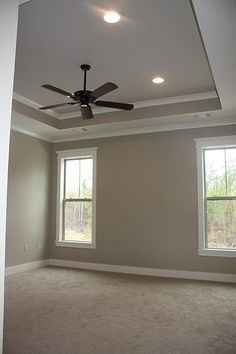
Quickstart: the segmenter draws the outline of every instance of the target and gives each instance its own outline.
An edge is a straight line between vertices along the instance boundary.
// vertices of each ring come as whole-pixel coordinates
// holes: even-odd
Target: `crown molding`
[[[224,118],[223,121],[221,117],[219,120],[211,119],[212,118],[202,120],[197,118],[195,122],[185,122],[167,123],[165,124],[161,123],[158,125],[152,125],[144,127],[132,128],[126,128],[124,123],[120,129],[113,129],[109,131],[104,131],[100,125],[101,131],[97,132],[83,132],[83,135],[71,137],[57,138],[52,137],[51,142],[53,143],[71,141],[89,140],[93,139],[114,137],[121,136],[133,135],[153,133],[182,130],[202,128],[220,126],[232,125],[236,125],[236,121],[235,117]]]
[[[95,127],[80,127],[68,129],[70,136],[68,136],[66,132],[63,137],[50,136],[46,137],[40,134],[34,133],[29,129],[19,127],[15,124],[12,124],[11,129],[26,135],[53,143],[71,141],[89,140],[93,139],[115,137],[122,136],[143,134],[164,132],[167,131],[172,131],[201,128],[219,126],[236,125],[236,117],[234,116],[223,117],[214,118],[205,114],[198,114],[194,120],[195,121],[187,121],[190,115],[185,115],[185,121],[179,121],[178,119],[182,116],[170,117],[165,117],[165,121],[162,120],[158,121],[156,117],[147,119],[145,126],[132,126],[136,121],[132,122],[130,127],[130,122],[103,124],[99,125],[99,131],[91,131]],[[172,118],[177,119],[174,123]],[[75,133],[71,137],[71,132]],[[108,131],[106,128],[110,126]]]
[[[32,1],[30,0],[19,0],[19,5],[21,5],[27,2]]]
[[[133,101],[134,109],[136,109],[155,106],[162,105],[192,101],[216,98],[218,97],[216,91],[210,91],[206,92],[193,94],[189,94],[180,96],[169,97],[144,101],[134,102]],[[80,117],[81,116],[80,112],[76,112],[64,113],[61,114],[52,110],[47,110],[47,114],[51,116],[60,120],[65,119]],[[16,101],[20,102],[29,106],[35,109],[39,109],[42,105],[23,96],[15,92],[14,91],[13,97]],[[92,109],[95,114],[99,114],[113,112],[117,111],[116,109],[96,107]]]
[[[34,133],[30,132],[29,130],[20,128],[14,125],[12,125],[11,128],[11,130],[15,131],[28,136],[49,142],[52,142],[52,139],[51,139],[44,137],[41,135]]]

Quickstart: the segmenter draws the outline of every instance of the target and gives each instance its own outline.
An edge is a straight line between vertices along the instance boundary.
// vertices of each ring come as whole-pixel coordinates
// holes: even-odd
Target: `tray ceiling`
[[[221,106],[216,90],[214,81],[198,28],[190,0],[131,0],[127,1],[89,0],[85,1],[69,0],[33,0],[20,7],[14,90],[16,100],[31,107],[38,111],[38,107],[68,101],[64,97],[40,87],[43,83],[49,83],[71,92],[83,88],[83,74],[80,69],[80,64],[87,63],[92,67],[88,74],[87,88],[92,90],[108,81],[115,82],[120,88],[103,97],[104,100],[135,103],[135,109],[129,112],[94,109],[95,118],[87,122],[81,121],[78,109],[61,109],[45,112],[39,124],[46,124],[47,117],[65,121],[67,119],[72,121],[65,123],[55,123],[54,127],[63,127],[65,136],[69,132],[69,128],[98,125],[108,124],[131,121],[134,127],[135,121],[146,120],[163,117],[221,110]],[[111,9],[117,11],[122,15],[119,23],[113,25],[103,22],[104,12]],[[165,82],[160,85],[152,84],[152,78],[159,75],[165,77]],[[23,105],[15,104],[16,110],[20,115],[28,110]],[[28,115],[37,121],[37,112]],[[17,127],[17,119],[15,115],[14,124]],[[78,118],[78,124],[72,119]],[[50,134],[54,134],[50,127]]]

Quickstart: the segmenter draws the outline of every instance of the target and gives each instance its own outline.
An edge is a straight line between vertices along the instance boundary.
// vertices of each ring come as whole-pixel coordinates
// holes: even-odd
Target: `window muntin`
[[[77,247],[82,247],[95,248],[95,205],[96,203],[95,199],[96,195],[95,191],[96,183],[96,148],[91,148],[89,149],[84,149],[65,151],[58,151],[58,180],[57,235],[56,245],[60,246]]]

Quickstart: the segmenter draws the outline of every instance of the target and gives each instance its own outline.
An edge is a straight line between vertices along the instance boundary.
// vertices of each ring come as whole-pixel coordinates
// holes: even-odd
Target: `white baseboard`
[[[236,283],[236,274],[213,273],[176,270],[149,268],[129,266],[115,265],[95,263],[82,262],[76,261],[71,261],[56,259],[46,259],[44,260],[8,267],[5,270],[5,274],[6,276],[50,265],[59,267],[83,269],[110,272],[131,274],[161,277],[174,278],[186,279],[195,280],[201,280],[221,282],[225,282]]]
[[[47,259],[44,260],[36,261],[28,263],[18,265],[14,266],[8,267],[5,268],[5,276],[22,272],[26,271],[31,270],[49,265],[49,260]]]
[[[213,273],[201,272],[188,271],[176,270],[163,269],[149,268],[129,266],[113,265],[107,264],[91,263],[75,261],[71,261],[55,259],[48,259],[48,265],[62,267],[73,268],[77,268],[91,270],[131,274],[153,276],[159,277],[176,278],[196,280],[203,280],[221,282],[225,282],[236,283],[236,274]]]

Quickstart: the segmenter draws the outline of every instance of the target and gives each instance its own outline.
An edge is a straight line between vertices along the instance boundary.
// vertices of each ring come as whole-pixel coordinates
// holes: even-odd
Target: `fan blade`
[[[96,99],[114,90],[118,88],[119,87],[115,84],[111,82],[108,82],[103,85],[99,87],[93,91],[91,92],[91,96]]]
[[[58,93],[69,97],[73,97],[73,94],[70,93],[54,86],[49,84],[44,84],[40,86],[42,87]]]
[[[41,110],[53,109],[51,108],[61,107],[63,106],[76,104],[78,102],[66,102],[68,103],[64,103],[47,106],[38,108]]]
[[[93,115],[91,107],[89,105],[85,107],[81,106],[81,113],[82,119],[89,119],[93,118]]]
[[[134,105],[132,104],[121,103],[117,102],[103,101],[96,101],[95,103],[97,106],[113,108],[126,110],[130,110],[134,108]]]

